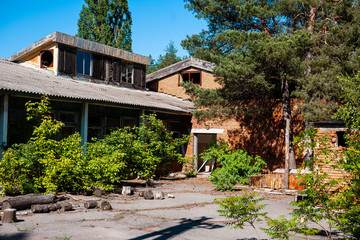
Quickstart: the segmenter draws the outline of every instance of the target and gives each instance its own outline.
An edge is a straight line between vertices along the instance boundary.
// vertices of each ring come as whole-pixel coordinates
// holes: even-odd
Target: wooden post
[[[3,95],[0,108],[0,130],[1,128],[0,135],[0,147],[2,146],[6,146],[7,144],[8,126],[9,99],[7,94],[6,94],[4,95]],[[2,158],[2,153],[3,149],[1,147],[0,152],[0,158]]]
[[[3,223],[10,223],[15,222],[17,221],[16,216],[16,209],[13,209],[9,208],[11,209],[6,209],[3,211],[2,222]]]
[[[83,103],[82,109],[81,122],[81,128],[80,132],[82,139],[81,145],[82,144],[84,146],[88,139],[88,110],[89,104],[87,103]],[[86,150],[85,148],[84,150]]]
[[[195,172],[197,172],[198,168],[198,139],[197,134],[194,133],[194,146],[193,144],[194,150],[194,154],[193,152],[194,158],[194,164]]]

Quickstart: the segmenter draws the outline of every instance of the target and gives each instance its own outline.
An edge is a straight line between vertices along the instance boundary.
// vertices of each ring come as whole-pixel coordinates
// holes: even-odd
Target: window
[[[183,72],[182,74],[181,72],[181,77],[183,82],[192,82],[194,84],[201,85],[201,72]],[[180,86],[180,83],[179,84]]]
[[[91,74],[91,53],[82,51],[81,50],[77,50],[77,73],[80,74],[86,75],[90,76]]]
[[[337,147],[347,147],[346,143],[345,132],[343,131],[338,131],[336,132],[337,136]]]
[[[121,81],[123,82],[132,84],[133,82],[133,65],[132,63],[122,62],[121,67]]]

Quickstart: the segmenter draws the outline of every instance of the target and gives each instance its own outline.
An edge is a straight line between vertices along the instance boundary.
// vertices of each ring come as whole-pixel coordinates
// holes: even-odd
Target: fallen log
[[[50,211],[49,206],[47,205],[32,205],[31,207],[31,211],[34,213],[49,213]]]
[[[69,211],[73,210],[73,205],[69,202],[64,202],[66,203],[61,203],[61,210],[64,211]]]
[[[4,209],[8,209],[13,208],[17,210],[19,210],[30,209],[32,205],[41,204],[45,204],[54,203],[56,196],[52,193],[50,193],[46,195],[40,195],[30,194],[22,196],[14,197],[8,199],[3,201],[2,208]]]
[[[107,210],[111,210],[112,208],[111,204],[107,201],[105,200],[103,201],[101,201],[100,205],[100,209],[104,211]]]
[[[144,199],[149,200],[153,199],[154,197],[153,191],[152,190],[148,190],[146,191],[145,191],[143,195]]]
[[[3,223],[10,223],[15,222],[17,221],[16,216],[16,209],[13,209],[9,208],[11,209],[6,209],[3,211],[2,222]]]
[[[96,208],[98,205],[96,201],[94,200],[88,200],[90,201],[86,201],[84,204],[84,207],[87,209]]]

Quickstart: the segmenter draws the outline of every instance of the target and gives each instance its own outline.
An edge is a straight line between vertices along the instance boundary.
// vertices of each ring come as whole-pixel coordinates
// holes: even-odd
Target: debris
[[[176,197],[172,194],[168,194],[168,198],[174,198]]]
[[[105,193],[104,189],[100,188],[96,188],[94,191],[94,195],[97,197],[100,197],[105,194]]]
[[[87,209],[96,208],[98,206],[97,202],[93,200],[88,200],[90,201],[87,201],[84,203],[84,207]]]
[[[132,192],[131,186],[123,186],[122,193],[122,195],[132,195],[133,191]]]
[[[147,190],[146,192],[145,190],[143,197],[144,195],[144,199],[150,200],[154,198],[154,195],[152,190]]]
[[[22,196],[13,197],[3,201],[2,208],[4,209],[8,209],[13,208],[17,210],[22,210],[29,209],[32,205],[39,204],[45,204],[54,203],[56,200],[56,196],[52,193],[50,193],[46,195],[40,195],[30,194]]]
[[[164,199],[164,195],[162,191],[158,191],[154,192],[154,199],[159,200],[160,200]]]
[[[10,223],[15,222],[17,221],[16,216],[16,209],[12,208],[8,208],[3,211],[2,222],[3,223]]]
[[[100,209],[104,211],[107,210],[112,210],[112,206],[111,205],[108,201],[105,200],[101,202],[100,205]]]

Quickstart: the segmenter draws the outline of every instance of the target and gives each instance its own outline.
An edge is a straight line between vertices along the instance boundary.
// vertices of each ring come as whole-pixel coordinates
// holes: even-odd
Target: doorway
[[[197,141],[194,143],[198,145],[194,148],[198,150],[193,154],[197,157],[196,168],[198,172],[212,171],[212,161],[208,161],[208,162],[204,164],[204,160],[200,157],[201,153],[203,153],[210,142],[215,141],[216,141],[217,137],[217,134],[195,134]]]

